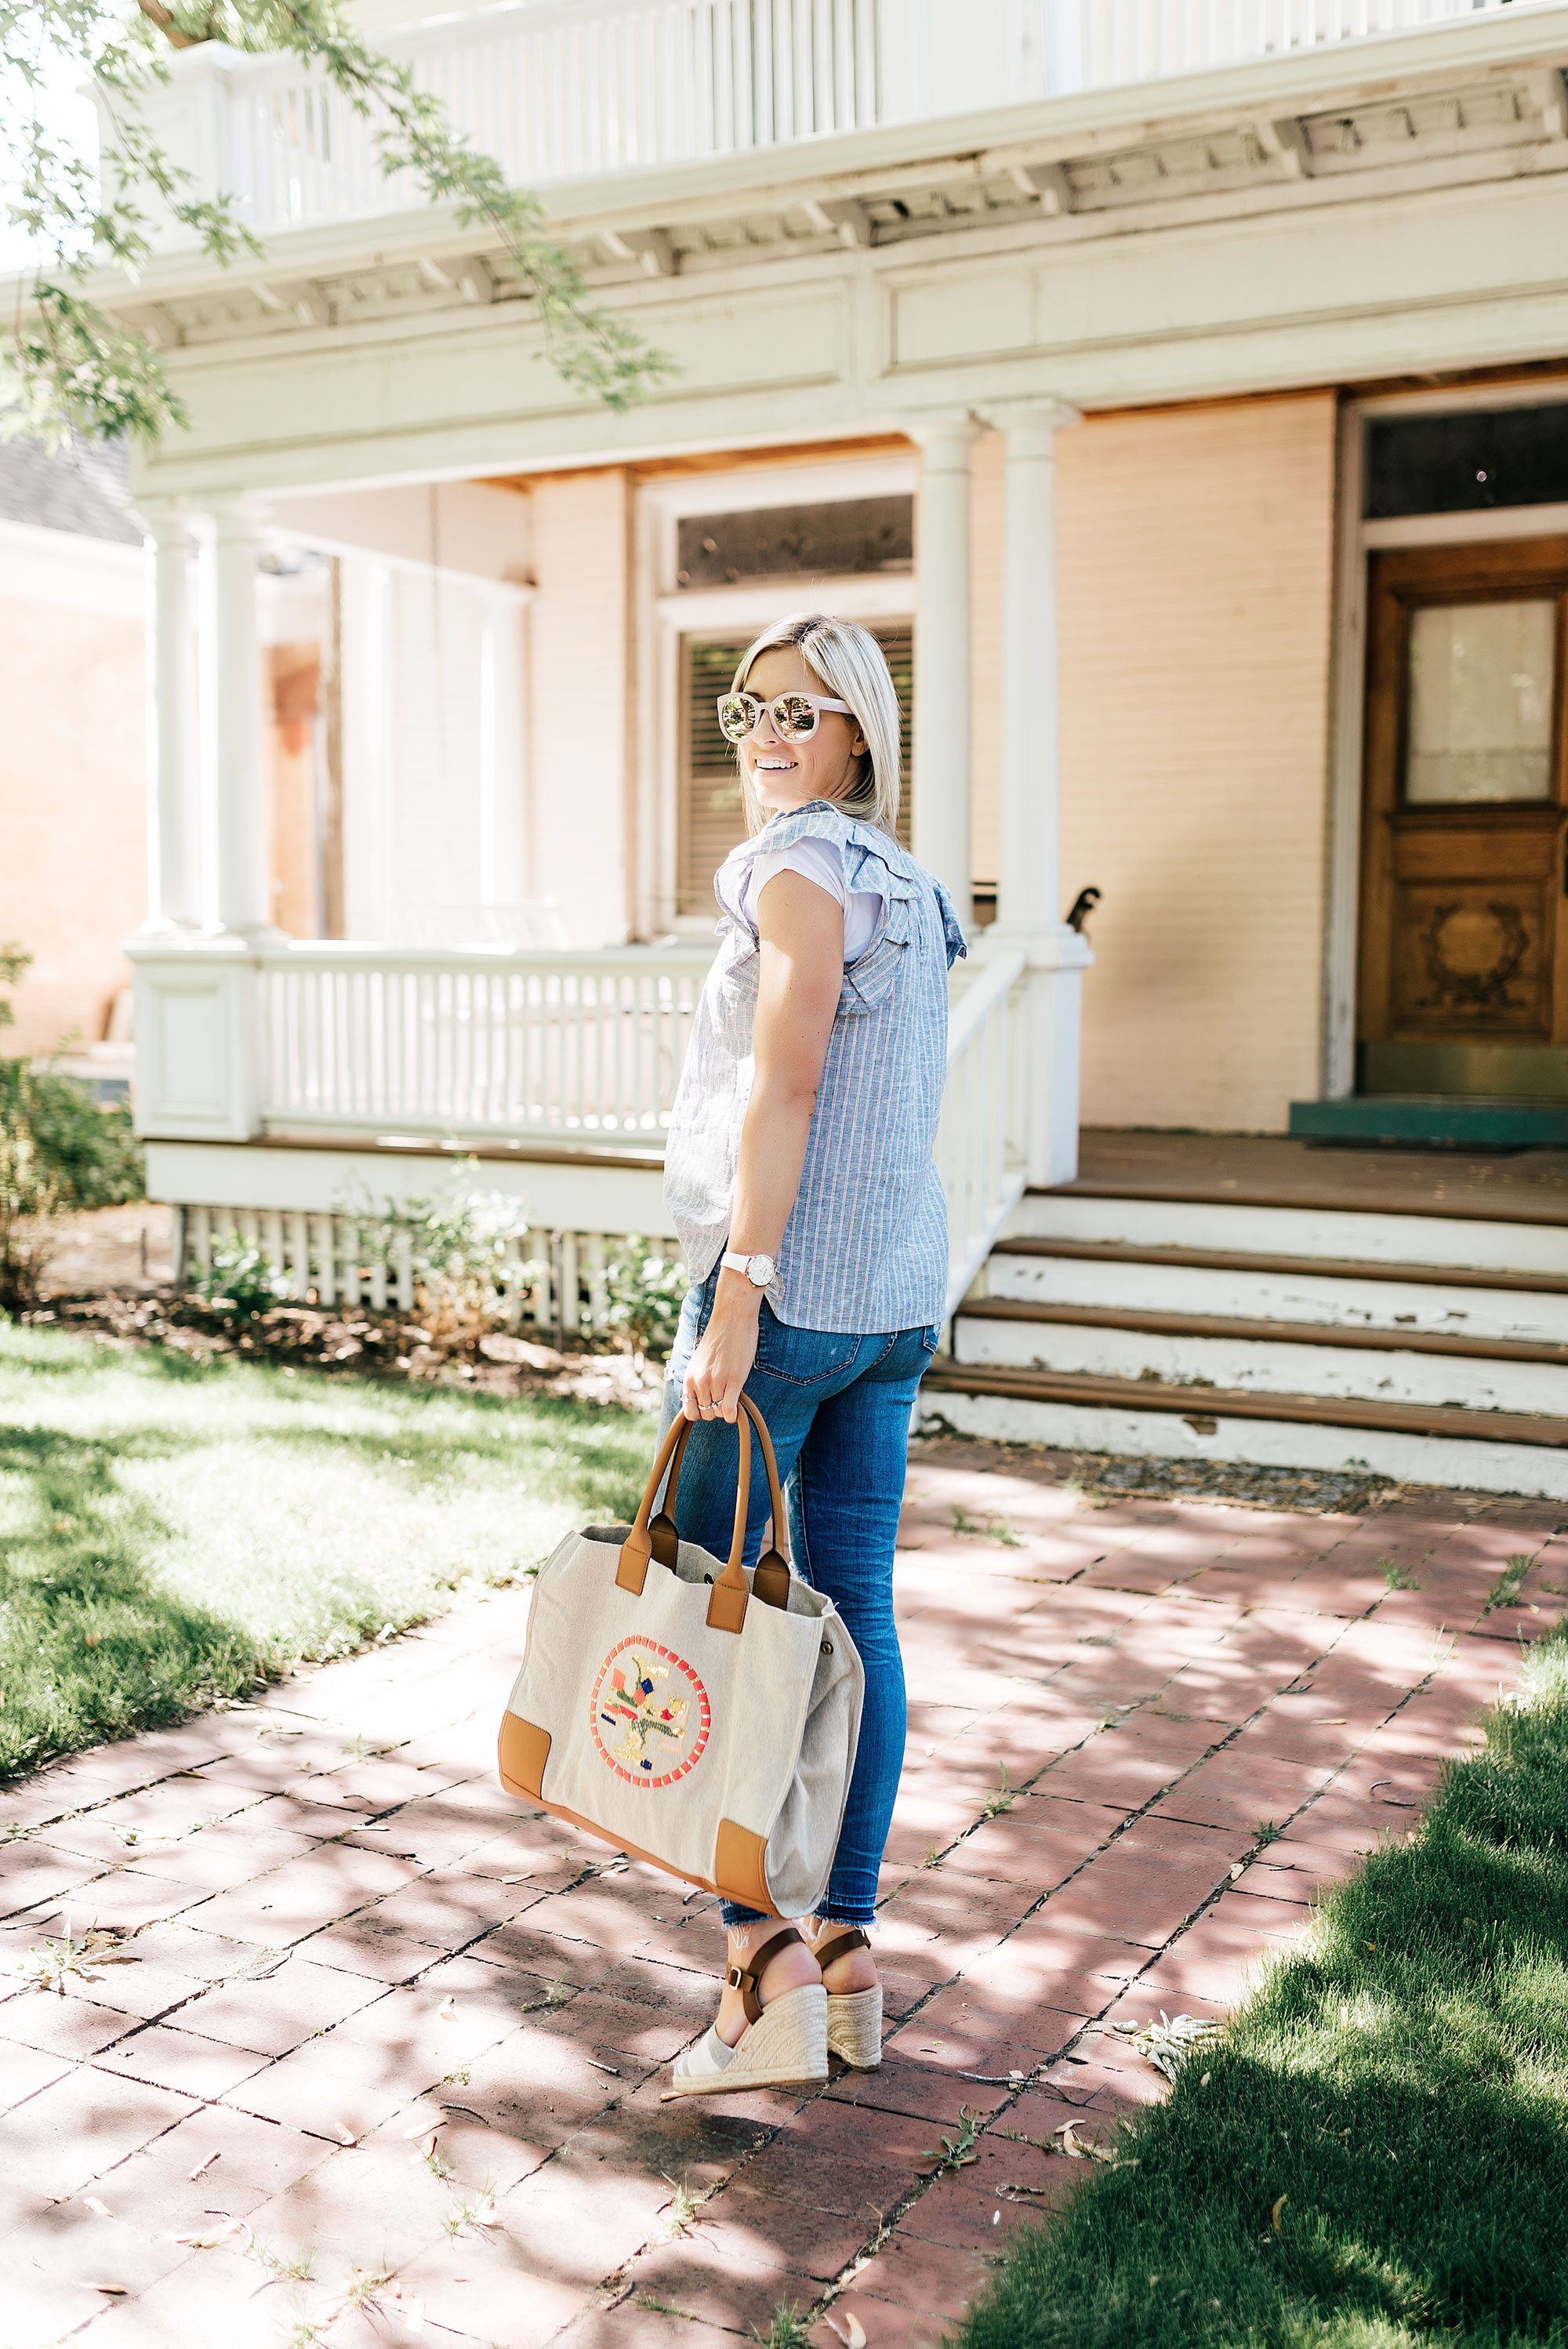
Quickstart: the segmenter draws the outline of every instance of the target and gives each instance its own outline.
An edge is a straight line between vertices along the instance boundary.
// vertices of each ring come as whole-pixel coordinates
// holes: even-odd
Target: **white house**
[[[593,1234],[659,1230],[660,1128],[709,944],[708,877],[738,818],[711,718],[714,686],[762,617],[810,603],[865,617],[912,685],[912,842],[974,915],[979,947],[960,982],[942,1159],[954,1209],[954,1350],[934,1399],[955,1425],[1107,1448],[1212,1452],[1568,1495],[1568,1190],[1561,1160],[1447,1187],[1419,1162],[1404,1192],[1371,1206],[1336,1157],[1285,1204],[1243,1172],[1140,1197],[1077,1161],[1078,1129],[1568,1143],[1568,794],[1563,646],[1568,595],[1568,5],[1520,0],[517,0],[407,26],[387,0],[382,34],[549,211],[600,296],[676,362],[662,388],[623,415],[564,392],[496,244],[378,179],[365,129],[294,64],[201,47],[172,60],[167,134],[207,184],[237,191],[266,254],[218,274],[170,237],[141,283],[111,297],[156,337],[193,423],[136,469],[151,541],[158,723],[150,922],[137,942],[139,1105],[158,1193],[190,1208],[192,1237],[242,1213],[318,1286],[358,1278],[333,1237],[345,1185],[426,1186],[444,1148],[478,1146],[551,1231],[571,1313],[592,1294]],[[257,564],[288,583],[315,802],[269,801],[258,656]],[[1064,917],[1093,889],[1092,945]]]

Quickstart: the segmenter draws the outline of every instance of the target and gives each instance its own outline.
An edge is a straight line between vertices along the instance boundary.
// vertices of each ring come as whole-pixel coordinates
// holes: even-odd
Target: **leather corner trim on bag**
[[[719,1821],[715,1849],[715,1881],[719,1891],[727,1899],[772,1914],[779,1913],[767,1882],[765,1838],[726,1817]]]
[[[504,1713],[498,1742],[498,1771],[504,1790],[512,1795],[525,1795],[535,1800],[542,1799],[542,1779],[552,1743],[550,1733],[510,1712]]]

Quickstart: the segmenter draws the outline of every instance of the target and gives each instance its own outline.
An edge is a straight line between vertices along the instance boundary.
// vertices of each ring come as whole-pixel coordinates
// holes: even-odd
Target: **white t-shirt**
[[[727,912],[758,932],[758,904],[766,883],[780,872],[794,871],[823,889],[842,906],[844,916],[844,965],[853,964],[872,943],[885,902],[878,892],[846,888],[841,843],[830,838],[805,837],[783,851],[746,857],[736,850],[715,876],[716,895]]]

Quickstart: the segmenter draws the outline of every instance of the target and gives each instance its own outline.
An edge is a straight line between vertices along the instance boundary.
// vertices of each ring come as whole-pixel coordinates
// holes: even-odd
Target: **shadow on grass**
[[[957,2338],[971,2349],[1127,2349],[1188,2343],[1339,2344],[1339,2349],[1387,2349],[1439,2337],[1479,2344],[1568,2342],[1568,1649],[1554,1640],[1532,1665],[1538,1693],[1530,1710],[1493,1714],[1487,1751],[1455,1766],[1416,1841],[1379,1852],[1325,1904],[1315,1949],[1284,1962],[1220,2043],[1187,2066],[1172,2096],[1122,2133],[1125,2167],[1088,2182],[1055,2220],[1018,2238],[993,2292],[970,2313]]]

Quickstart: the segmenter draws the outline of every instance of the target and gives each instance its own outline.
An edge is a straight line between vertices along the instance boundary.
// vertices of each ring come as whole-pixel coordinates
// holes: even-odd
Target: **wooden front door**
[[[1375,554],[1370,571],[1359,1007],[1360,1091],[1568,1101],[1568,730],[1563,719],[1568,638],[1568,537]]]

